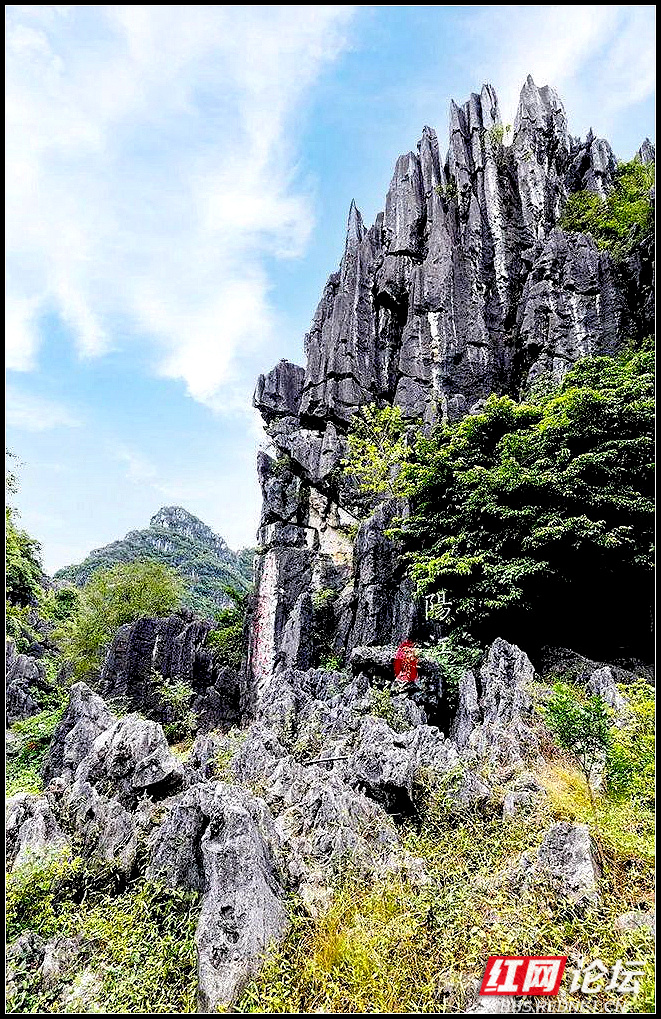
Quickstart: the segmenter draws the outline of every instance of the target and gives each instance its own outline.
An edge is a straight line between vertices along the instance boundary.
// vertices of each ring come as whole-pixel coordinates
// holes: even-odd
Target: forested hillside
[[[148,528],[131,531],[123,538],[90,553],[82,563],[60,569],[54,576],[54,581],[69,581],[79,586],[87,582],[96,571],[120,563],[127,563],[147,558],[175,569],[187,582],[184,604],[200,614],[212,617],[221,609],[231,604],[225,588],[231,586],[241,592],[247,591],[253,580],[253,549],[244,549],[236,553],[229,549],[223,538],[214,534],[211,529],[196,517],[180,507],[163,507],[152,517]]]

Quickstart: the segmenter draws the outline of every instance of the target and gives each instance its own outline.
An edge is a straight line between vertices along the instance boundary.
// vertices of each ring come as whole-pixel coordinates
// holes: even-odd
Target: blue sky
[[[45,565],[51,571],[140,526],[163,504],[183,504],[237,547],[254,543],[260,501],[255,472],[255,451],[264,438],[250,400],[256,377],[283,356],[303,364],[303,340],[327,277],[342,253],[347,212],[353,198],[370,223],[382,206],[396,157],[415,146],[425,122],[435,127],[445,149],[448,104],[491,82],[498,91],[505,122],[513,120],[519,91],[527,73],[560,91],[575,136],[592,128],[610,140],[619,158],[630,158],[646,135],[654,139],[654,6],[73,6],[7,6],[7,445],[21,459],[19,504],[22,525],[42,542]]]

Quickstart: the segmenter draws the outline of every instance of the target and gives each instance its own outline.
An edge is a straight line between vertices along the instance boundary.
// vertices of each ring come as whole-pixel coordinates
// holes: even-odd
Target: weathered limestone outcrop
[[[116,717],[107,707],[103,699],[92,691],[85,683],[79,682],[71,687],[68,704],[63,716],[55,729],[42,770],[42,777],[46,783],[55,778],[60,778],[67,782],[72,780],[80,763],[91,751],[97,736],[104,732],[116,721]]]
[[[11,727],[15,722],[37,715],[42,709],[40,695],[52,692],[52,685],[47,679],[45,666],[43,662],[29,655],[17,653],[15,642],[9,638],[6,643],[6,724]]]
[[[284,629],[303,592],[334,591],[333,615],[325,620],[333,654],[343,656],[355,645],[397,643],[411,634],[421,613],[397,564],[397,548],[382,535],[385,527],[406,508],[385,503],[355,532],[366,507],[341,469],[348,426],[360,407],[371,402],[400,405],[406,419],[428,425],[441,419],[455,420],[476,409],[491,392],[517,395],[542,375],[560,380],[580,356],[614,352],[624,333],[643,336],[652,326],[651,250],[618,267],[588,236],[565,233],[558,225],[567,195],[583,187],[605,196],[612,187],[617,163],[608,142],[589,133],[584,142],[569,135],[563,103],[549,86],[538,88],[529,76],[523,87],[513,129],[503,126],[495,92],[488,84],[463,105],[450,104],[448,153],[443,161],[435,131],[425,126],[417,149],[398,158],[383,212],[367,227],[354,203],[350,207],[345,247],[338,271],[329,277],[305,341],[306,368],[283,361],[259,379],[253,402],[262,414],[276,455],[261,453],[258,468],[264,496],[249,677],[255,689],[274,668],[322,662],[308,646],[300,659],[290,626],[283,654]],[[653,157],[653,147],[646,141],[638,154],[643,161]]]
[[[239,679],[235,670],[219,667],[215,664],[211,650],[206,647],[206,639],[213,624],[182,611],[165,618],[142,617],[133,623],[124,625],[117,631],[103,665],[100,681],[100,692],[104,698],[122,703],[164,724],[176,721],[184,707],[195,711],[201,729],[217,725],[229,727],[239,719]]]
[[[58,853],[66,849],[68,842],[54,812],[52,804],[46,796],[22,792],[14,795],[6,802],[6,860],[8,869],[12,870],[35,861],[45,862],[50,855]]]
[[[201,892],[203,897],[196,937],[198,951],[199,1011],[207,1012],[234,1002],[251,976],[255,975],[270,944],[282,937],[289,924],[279,862],[279,843],[272,819],[263,801],[245,791],[216,782],[198,784],[175,803],[154,837],[151,848],[150,875],[173,886]]]

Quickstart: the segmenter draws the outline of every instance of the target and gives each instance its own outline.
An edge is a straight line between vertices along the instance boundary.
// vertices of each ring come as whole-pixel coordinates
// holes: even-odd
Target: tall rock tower
[[[259,454],[258,471],[263,493],[257,585],[247,676],[254,696],[278,667],[311,667],[319,656],[319,608],[323,604],[323,646],[341,656],[356,645],[393,643],[409,633],[420,611],[392,546],[383,533],[391,518],[407,508],[383,501],[366,521],[357,489],[340,469],[351,418],[361,406],[374,402],[398,405],[406,418],[429,426],[442,419],[453,421],[479,409],[490,392],[517,395],[542,374],[560,380],[580,356],[614,352],[640,311],[627,305],[627,280],[590,236],[564,233],[557,224],[568,193],[586,188],[605,196],[612,187],[617,162],[607,141],[589,136],[583,142],[569,136],[563,103],[550,87],[538,88],[529,76],[523,87],[513,128],[503,126],[494,88],[486,85],[462,106],[450,105],[448,154],[441,162],[436,132],[425,126],[416,151],[399,156],[383,210],[368,229],[354,203],[350,207],[344,253],[338,271],[330,275],[305,341],[306,368],[282,361],[258,382],[253,402],[262,415],[276,455]],[[644,146],[639,158],[650,158]]]

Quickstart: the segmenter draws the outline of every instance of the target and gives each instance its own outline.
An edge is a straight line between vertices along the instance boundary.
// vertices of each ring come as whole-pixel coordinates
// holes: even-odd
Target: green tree
[[[346,473],[356,477],[361,490],[367,494],[388,494],[395,497],[401,493],[397,480],[402,465],[409,458],[409,450],[406,438],[406,423],[398,406],[387,406],[380,409],[375,405],[368,405],[354,416],[348,438],[348,456],[341,464]]]
[[[16,476],[11,470],[6,469],[6,557],[5,561],[6,579],[6,599],[10,606],[24,607],[30,605],[36,605],[42,592],[43,570],[41,562],[41,548],[40,543],[17,525],[18,510],[9,503],[9,498],[18,492],[18,481]],[[14,454],[7,450],[7,456],[12,459],[16,459]]]
[[[508,397],[491,395],[481,413],[468,416],[455,425],[438,427],[430,437],[418,433],[412,455],[403,464],[397,480],[398,490],[409,493],[413,512],[397,533],[404,541],[411,574],[420,595],[446,588],[453,603],[452,624],[486,641],[503,632],[532,645],[553,640],[588,650],[591,632],[603,651],[609,639],[639,647],[649,639],[653,553],[653,354],[642,350],[618,358],[598,357],[582,360],[554,390],[520,405]]]
[[[243,659],[244,649],[244,625],[248,604],[249,592],[237,588],[230,585],[224,585],[223,590],[231,599],[233,604],[217,613],[216,617],[217,625],[211,630],[207,636],[206,644],[212,651],[216,664],[221,667],[239,668]]]
[[[611,740],[611,722],[608,707],[600,697],[594,695],[584,703],[579,702],[576,691],[565,684],[557,683],[545,709],[546,720],[558,744],[572,755],[583,773],[593,810],[595,805],[591,782],[595,767],[605,762]]]
[[[97,571],[82,590],[77,607],[72,616],[64,622],[55,635],[61,643],[63,654],[73,663],[76,675],[83,675],[100,665],[102,655],[119,627],[142,616],[165,616],[181,604],[185,585],[178,574],[162,564],[146,560],[116,565],[110,569]]]

